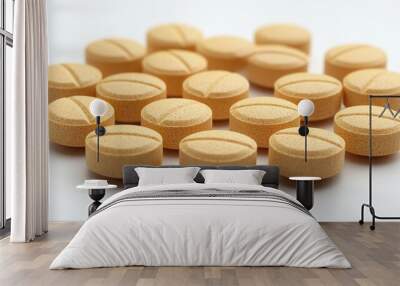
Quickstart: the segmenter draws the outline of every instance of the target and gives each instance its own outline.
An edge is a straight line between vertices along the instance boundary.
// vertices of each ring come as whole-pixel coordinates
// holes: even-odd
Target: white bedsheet
[[[260,199],[212,198],[190,198],[180,199],[173,198],[169,199],[154,199],[135,201],[124,201],[105,209],[87,220],[69,244],[51,264],[50,269],[106,267],[134,265],[157,266],[192,266],[196,265],[233,266],[281,266],[349,268],[350,264],[341,252],[330,239],[314,218],[289,205]],[[103,206],[131,192],[162,190],[202,190],[206,188],[215,188],[219,190],[263,190],[283,195],[294,200],[292,197],[274,189],[251,185],[211,184],[182,184],[178,185],[150,186],[136,187],[123,191],[107,199],[102,205]]]

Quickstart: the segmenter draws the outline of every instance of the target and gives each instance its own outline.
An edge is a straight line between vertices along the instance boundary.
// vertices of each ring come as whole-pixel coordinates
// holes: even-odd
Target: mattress
[[[50,265],[50,269],[114,267],[140,265],[149,266],[277,266],[351,268],[350,264],[343,254],[330,239],[315,219],[298,201],[280,190],[256,185],[224,184],[193,184],[186,184],[139,186],[122,191],[104,201],[97,211],[86,221],[72,240]]]

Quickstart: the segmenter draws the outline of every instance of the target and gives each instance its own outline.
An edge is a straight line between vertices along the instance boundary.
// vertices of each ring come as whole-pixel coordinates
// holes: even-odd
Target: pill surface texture
[[[195,133],[186,137],[181,141],[179,149],[179,160],[181,165],[255,165],[257,157],[257,145],[255,141],[246,135],[237,132],[226,130],[210,130]]]
[[[207,58],[208,64],[208,68],[211,70],[220,70],[237,71],[243,69],[246,64],[247,57],[250,55],[254,47],[252,43],[247,40],[243,38],[232,36],[215,36],[208,38],[204,39],[198,43],[197,47],[197,51],[205,57]]]
[[[315,107],[314,113],[310,116],[310,121],[317,121],[332,118],[339,109],[340,109],[341,105],[343,90],[341,82],[333,77],[321,74],[301,73],[296,73],[284,76],[280,78],[275,82],[274,95],[277,97],[285,99],[292,102],[297,105],[302,99],[309,99],[314,103]]]
[[[218,120],[229,119],[229,108],[236,102],[249,96],[249,83],[246,78],[239,74],[226,71],[205,71],[191,76],[184,81],[183,86],[183,97],[196,100],[206,104],[213,110],[213,119]]]
[[[141,62],[146,53],[146,50],[143,45],[133,40],[124,38],[110,38],[108,39],[103,39],[92,42],[86,47],[85,54],[86,62],[98,68],[102,72],[104,77],[112,74],[128,72],[141,72]]]
[[[259,46],[248,59],[246,70],[247,75],[250,82],[262,87],[273,88],[276,81],[281,77],[288,74],[307,71],[308,63],[308,56],[304,53],[296,49],[284,46],[272,45],[267,46]]]
[[[96,128],[96,119],[91,113],[89,107],[91,102],[96,99],[95,97],[83,96],[71,96],[58,99],[49,104],[48,109],[49,131],[49,138],[51,142],[61,145],[71,147],[85,147],[85,137]],[[114,124],[114,108],[107,102],[107,111],[105,115],[100,118],[101,125],[106,126]]]
[[[341,80],[348,74],[357,70],[371,68],[385,68],[386,66],[387,60],[385,52],[379,48],[370,45],[362,44],[351,44],[347,45],[342,45],[334,47],[328,50],[325,55],[325,74],[329,75]]]
[[[162,99],[149,104],[142,109],[141,116],[141,124],[154,130],[155,130],[163,136],[164,148],[171,149],[179,149],[179,142],[186,136],[198,131],[207,130],[212,128],[212,110],[206,105],[194,100],[179,98],[170,98],[168,99]]]
[[[202,32],[198,29],[192,26],[184,24],[176,23],[170,23],[156,26],[151,28],[147,33],[147,48],[149,52],[172,49],[183,49],[195,51],[197,42],[202,39]]]
[[[110,103],[115,108],[115,117],[117,122],[126,123],[133,123],[140,122],[140,115],[143,107],[152,102],[166,97],[166,84],[160,79],[151,75],[143,73],[124,73],[120,74],[116,74],[105,78],[97,84],[96,89],[97,97],[101,98]]]
[[[343,80],[344,92],[344,103],[346,106],[365,105],[369,105],[369,95],[381,96],[400,94],[400,73],[392,72],[382,69],[365,69],[348,74]],[[399,109],[400,107],[400,98],[391,98],[389,102],[392,108]],[[385,99],[375,98],[370,102],[374,105],[382,106],[388,101]]]
[[[106,127],[106,134],[100,137],[100,145],[99,162],[97,162],[97,137],[94,131],[88,134],[85,141],[85,152],[86,162],[88,169],[97,174],[111,178],[122,178],[122,174],[123,166],[128,165],[152,165],[156,166],[161,165],[163,156],[162,139],[161,135],[155,131],[145,127],[134,125],[112,125]]]
[[[184,80],[189,76],[207,69],[207,60],[202,56],[194,52],[183,50],[166,50],[164,51],[159,51],[146,56],[143,61],[143,70],[144,72],[158,77],[166,83],[167,87],[167,93],[169,97],[182,97],[182,85]]]
[[[268,159],[270,165],[275,165],[279,166],[281,175],[285,177],[296,176],[314,176],[323,178],[327,178],[335,176],[341,171],[344,164],[345,154],[345,141],[338,135],[329,131],[317,128],[311,128],[307,137],[308,147],[308,157],[306,163],[304,156],[305,148],[304,137],[298,134],[298,128],[289,128],[278,131],[270,137],[269,146]]]
[[[96,96],[95,86],[102,78],[102,73],[96,68],[90,65],[73,63],[67,63],[63,64],[53,64],[48,67],[48,91],[49,103],[59,98],[78,95]]]
[[[345,108],[335,115],[334,126],[335,133],[341,136],[346,142],[346,151],[353,154],[364,156],[369,156],[369,106],[363,105]],[[400,117],[395,119],[387,110],[382,117],[378,117],[383,112],[383,107],[376,106],[372,106],[372,156],[384,156],[397,153],[400,149]]]
[[[257,29],[255,33],[255,43],[259,45],[269,45],[273,44],[289,46],[290,47],[295,48],[309,55],[310,49],[311,35],[308,30],[300,26],[293,24],[273,24],[269,25],[263,26]]]
[[[229,125],[231,130],[245,134],[255,140],[259,148],[268,148],[269,137],[276,132],[282,129],[299,126],[300,124],[300,118],[295,104],[283,99],[272,97],[254,97],[239,101],[232,106],[230,110],[230,116]]]

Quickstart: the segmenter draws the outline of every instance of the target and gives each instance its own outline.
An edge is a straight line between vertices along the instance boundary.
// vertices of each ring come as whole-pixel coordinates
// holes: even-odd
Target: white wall
[[[372,43],[384,49],[389,57],[389,69],[400,72],[400,42],[399,37],[400,18],[398,14],[400,10],[400,1],[373,1],[359,0],[291,1],[287,0],[273,1],[257,0],[235,1],[230,0],[216,1],[168,1],[90,0],[48,0],[49,26],[50,62],[55,63],[63,61],[83,61],[84,46],[90,41],[101,37],[114,36],[125,36],[134,38],[144,43],[146,28],[159,23],[175,21],[190,23],[201,28],[206,35],[225,34],[239,35],[251,39],[256,27],[265,23],[282,22],[295,22],[309,28],[313,36],[312,54],[310,71],[319,73],[323,71],[323,56],[325,51],[336,44],[358,42]],[[354,221],[359,219],[360,204],[367,199],[368,177],[367,159],[348,155],[346,159],[345,168],[339,176],[319,183],[316,188],[315,206],[312,212],[320,221]],[[83,150],[74,150],[52,145],[50,160],[50,211],[49,215],[51,220],[83,220],[86,216],[86,208],[90,201],[85,192],[76,191],[75,186],[87,178],[96,176],[86,170],[83,154]],[[400,169],[400,159],[397,155],[388,158],[376,160],[374,179],[376,207],[379,215],[400,215],[400,192],[397,188],[396,182]],[[281,188],[293,194],[294,186],[283,179]],[[176,153],[169,152],[164,163],[176,163]],[[260,150],[258,163],[263,164],[267,162],[266,150]],[[252,88],[253,95],[265,95],[270,92]],[[321,124],[327,128],[332,128],[330,122]],[[226,128],[222,124],[218,128]]]

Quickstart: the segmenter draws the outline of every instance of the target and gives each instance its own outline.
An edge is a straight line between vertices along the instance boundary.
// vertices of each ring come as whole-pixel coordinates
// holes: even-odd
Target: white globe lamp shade
[[[104,116],[108,109],[106,102],[100,99],[94,99],[90,104],[90,111],[92,115],[96,117],[99,116]]]
[[[300,101],[298,105],[298,112],[301,116],[306,117],[307,117],[311,116],[314,112],[314,105],[312,101],[308,99],[304,99]]]

